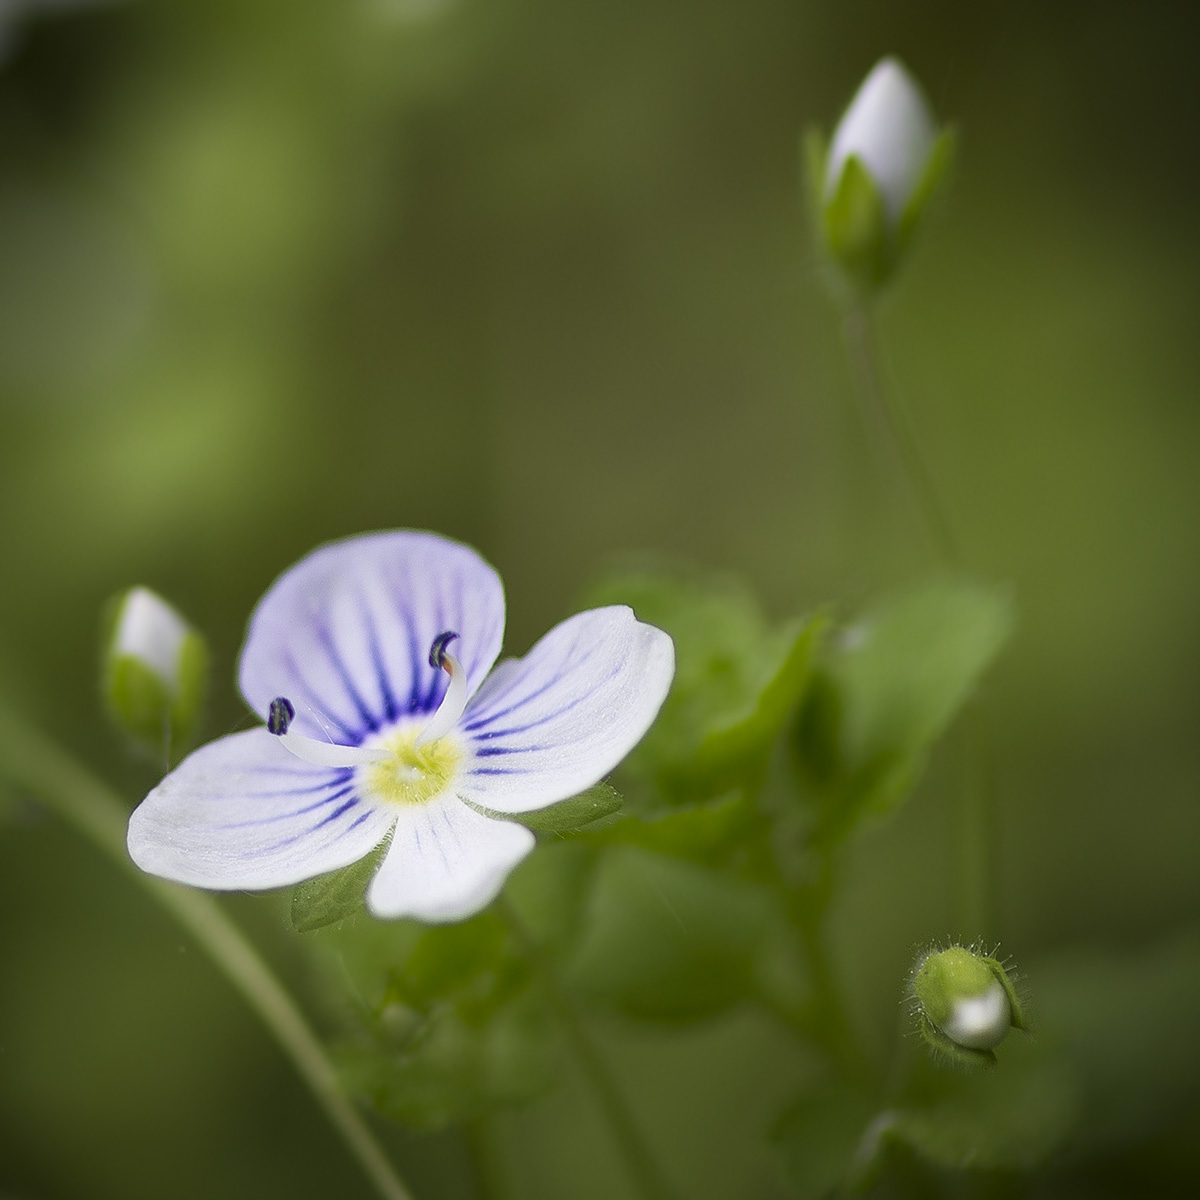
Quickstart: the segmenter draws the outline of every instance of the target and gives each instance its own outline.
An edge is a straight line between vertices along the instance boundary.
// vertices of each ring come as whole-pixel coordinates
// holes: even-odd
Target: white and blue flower
[[[130,817],[128,851],[142,870],[181,883],[218,890],[274,889],[348,866],[388,842],[365,899],[373,915],[453,922],[486,906],[534,844],[533,833],[507,816],[543,808],[591,786],[618,764],[648,730],[668,692],[675,664],[670,637],[619,605],[580,613],[549,631],[525,657],[494,664],[501,647],[505,616],[503,589],[496,572],[468,547],[425,532],[396,531],[353,538],[321,547],[282,575],[264,595],[251,619],[240,663],[240,691],[269,725],[222,738],[196,751],[154,789]]]

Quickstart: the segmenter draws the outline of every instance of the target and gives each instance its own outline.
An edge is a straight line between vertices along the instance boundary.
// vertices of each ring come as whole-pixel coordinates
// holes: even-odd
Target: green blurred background
[[[963,136],[953,183],[883,314],[884,341],[974,571],[1014,589],[1019,634],[988,685],[1002,805],[996,828],[998,939],[1036,983],[1037,957],[1072,943],[1133,950],[1197,920],[1199,572],[1200,359],[1195,20],[1180,4],[618,0],[175,0],[86,6],[9,5],[0,94],[0,687],[137,801],[156,776],[116,747],[99,714],[95,683],[100,606],[118,588],[144,582],[172,599],[212,638],[216,678],[207,733],[222,733],[244,717],[232,679],[245,618],[273,576],[323,540],[373,528],[426,527],[472,542],[497,566],[508,588],[508,651],[523,652],[615,555],[647,553],[743,573],[779,617],[832,601],[843,615],[934,562],[898,476],[855,421],[839,323],[801,213],[799,134],[812,121],[828,127],[878,56],[899,53]],[[0,1192],[28,1198],[366,1196],[370,1193],[255,1020],[177,930],[91,848],[18,796],[0,827]],[[679,1178],[696,1197],[781,1195],[761,1131],[810,1065],[751,1013],[680,1034],[607,1031],[615,1059]],[[949,747],[904,815],[859,844],[834,930],[865,1038],[879,1048],[895,1036],[899,987],[914,947],[951,929]],[[591,1109],[569,1081],[563,1095],[505,1119],[527,1196],[620,1195]],[[471,1194],[459,1140],[394,1134],[399,1160],[425,1200]],[[302,972],[271,901],[232,904],[287,972]]]

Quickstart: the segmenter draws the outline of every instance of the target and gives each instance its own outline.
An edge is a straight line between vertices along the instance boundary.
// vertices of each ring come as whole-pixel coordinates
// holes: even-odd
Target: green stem
[[[963,563],[952,526],[903,407],[884,380],[872,309],[864,302],[846,311],[846,339],[857,385],[863,405],[882,422],[897,453],[927,529],[944,566],[959,569]],[[991,766],[987,725],[983,712],[974,706],[965,713],[964,725],[967,761],[967,782],[959,791],[955,817],[958,871],[957,906],[962,934],[970,939],[981,934],[990,914],[990,821],[996,805],[994,776]]]
[[[640,1192],[646,1200],[673,1200],[674,1194],[648,1146],[632,1113],[609,1073],[599,1053],[584,1029],[553,968],[511,904],[501,895],[496,904],[525,953],[541,983],[548,1002],[563,1030],[606,1118]]]
[[[495,1127],[495,1116],[484,1115],[475,1118],[467,1126],[466,1133],[477,1193],[481,1200],[510,1200],[509,1174],[506,1168],[506,1159],[504,1143]]]
[[[872,313],[864,304],[848,310],[846,317],[846,339],[858,389],[869,416],[882,423],[897,454],[927,529],[944,564],[956,567],[960,562],[957,540],[905,413],[885,383],[881,368]]]
[[[344,1094],[323,1047],[288,992],[212,897],[168,883],[136,870],[124,848],[127,813],[119,798],[51,741],[0,706],[0,774],[13,785],[33,793],[136,879],[192,936],[263,1021],[311,1091],[321,1109],[384,1200],[413,1200],[412,1194],[397,1175],[361,1114]]]

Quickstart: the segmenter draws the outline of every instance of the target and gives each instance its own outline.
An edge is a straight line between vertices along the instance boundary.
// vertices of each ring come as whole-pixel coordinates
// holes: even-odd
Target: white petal
[[[385,836],[395,814],[365,805],[353,790],[354,770],[317,767],[300,761],[262,727],[220,739],[193,753],[146,797],[130,818],[127,843],[132,860],[145,871],[181,883],[220,890],[265,889],[288,885],[353,863],[368,854]]]
[[[511,870],[530,852],[536,842],[532,833],[521,825],[480,815],[448,793],[424,805],[413,805],[400,812],[388,851],[367,892],[367,907],[375,916],[385,918],[412,917],[431,922],[448,922],[462,919],[484,908],[499,892]]]
[[[636,619],[631,609],[619,606],[579,613],[550,631],[523,659],[503,662],[489,677],[468,706],[458,730],[471,744],[474,756],[456,790],[465,800],[496,812],[515,813],[539,808],[566,798],[594,784],[622,760],[647,731],[668,693],[674,669],[674,646],[668,634]]]
[[[830,194],[836,187],[846,160],[853,155],[860,160],[878,186],[889,218],[897,222],[923,171],[937,136],[933,115],[916,81],[896,59],[886,58],[880,61],[862,84],[835,131],[828,158],[826,186]]]
[[[477,688],[499,653],[504,627],[504,594],[497,573],[470,548],[428,533],[397,531],[354,538],[321,547],[279,577],[263,597],[252,616],[240,666],[240,685],[247,702],[264,718],[273,698],[286,696],[295,707],[294,729],[311,737],[343,744],[359,744],[367,735],[403,716],[436,711],[447,686],[446,673],[429,665],[428,657],[434,637],[448,630],[460,635],[453,649],[466,670],[468,691]]]

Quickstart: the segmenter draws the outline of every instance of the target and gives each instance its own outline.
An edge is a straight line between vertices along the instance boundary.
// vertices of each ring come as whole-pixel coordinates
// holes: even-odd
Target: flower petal
[[[385,836],[395,814],[363,804],[353,788],[354,771],[311,766],[289,753],[274,736],[261,727],[217,740],[191,755],[149,794],[131,816],[126,844],[133,861],[145,871],[181,883],[220,890],[265,889],[288,885],[353,863],[368,854]]]
[[[448,793],[424,805],[413,805],[400,812],[388,852],[366,893],[368,910],[380,918],[412,917],[431,922],[448,922],[462,919],[484,908],[499,892],[511,870],[530,852],[536,842],[533,834],[521,825],[481,815]]]
[[[354,538],[320,547],[278,578],[261,600],[252,617],[240,664],[240,689],[253,710],[264,716],[273,698],[285,695],[296,707],[294,729],[309,736],[351,745],[403,715],[429,713],[436,709],[448,683],[444,672],[428,665],[432,639],[446,630],[459,634],[454,651],[465,668],[469,692],[478,687],[500,651],[504,625],[504,593],[497,573],[470,548],[429,533],[395,531]]]
[[[457,790],[462,799],[494,812],[515,813],[543,807],[590,787],[620,762],[646,732],[666,697],[674,671],[674,646],[667,633],[637,620],[629,607],[617,606],[580,613],[551,630],[523,659],[505,661],[493,672],[468,705],[458,729],[472,744],[474,758]]]

